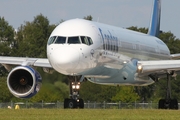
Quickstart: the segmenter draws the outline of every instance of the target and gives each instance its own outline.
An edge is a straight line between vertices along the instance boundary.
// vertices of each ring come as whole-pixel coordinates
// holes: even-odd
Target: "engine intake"
[[[15,67],[9,74],[7,78],[7,84],[8,88],[13,95],[19,98],[29,98],[35,95],[40,89],[42,81],[42,79],[39,73],[40,72],[38,72],[34,69],[29,66],[17,66],[19,67]]]

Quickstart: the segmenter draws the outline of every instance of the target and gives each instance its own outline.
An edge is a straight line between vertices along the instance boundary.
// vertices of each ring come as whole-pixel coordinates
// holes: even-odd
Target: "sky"
[[[5,18],[6,21],[16,29],[22,24],[26,21],[33,21],[35,16],[41,14],[47,17],[51,24],[58,24],[62,20],[66,20],[76,18],[82,18],[89,15],[93,16],[93,21],[96,21],[116,26],[125,28],[133,26],[144,27],[148,28],[149,26],[151,11],[153,3],[153,0],[0,0],[0,16]],[[161,25],[160,29],[165,32],[171,32],[178,38],[180,38],[180,0],[162,0],[161,11]]]

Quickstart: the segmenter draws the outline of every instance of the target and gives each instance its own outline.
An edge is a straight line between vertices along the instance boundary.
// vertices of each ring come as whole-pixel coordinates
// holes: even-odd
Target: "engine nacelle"
[[[19,98],[29,98],[35,95],[40,89],[42,83],[42,79],[39,73],[40,72],[38,72],[34,69],[29,66],[19,66],[12,69],[7,78],[7,84],[8,88],[13,95]]]

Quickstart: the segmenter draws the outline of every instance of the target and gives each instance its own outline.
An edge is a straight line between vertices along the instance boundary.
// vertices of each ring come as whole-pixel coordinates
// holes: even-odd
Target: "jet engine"
[[[19,98],[29,98],[35,95],[40,89],[42,81],[42,79],[39,73],[40,72],[38,72],[34,69],[29,66],[19,66],[12,69],[7,78],[7,84],[8,88],[13,95]]]

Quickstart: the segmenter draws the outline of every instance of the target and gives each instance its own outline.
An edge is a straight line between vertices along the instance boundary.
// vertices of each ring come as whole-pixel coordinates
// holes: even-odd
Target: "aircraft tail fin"
[[[160,23],[161,9],[161,0],[154,0],[153,9],[152,8],[151,19],[149,29],[148,34],[154,36],[158,37],[159,36],[160,28]]]

